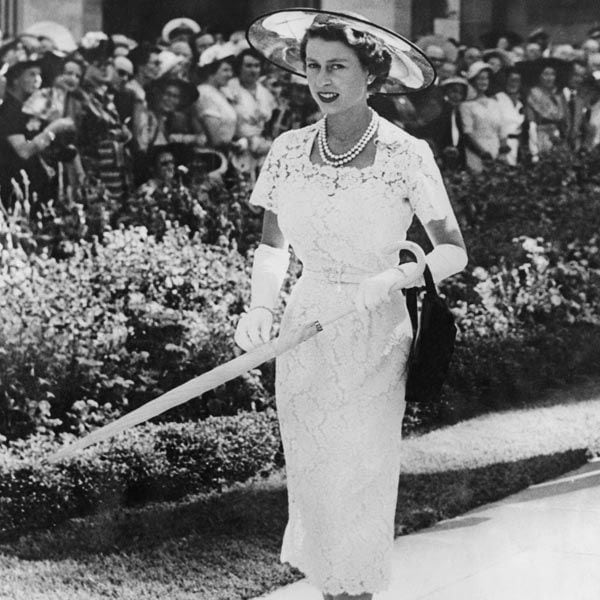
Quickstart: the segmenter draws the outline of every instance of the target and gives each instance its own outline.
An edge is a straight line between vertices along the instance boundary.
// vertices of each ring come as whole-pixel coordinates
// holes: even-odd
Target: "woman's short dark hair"
[[[61,71],[64,71],[64,67],[69,63],[77,64],[81,70],[83,75],[85,73],[87,66],[84,60],[76,53],[71,53],[64,57],[61,62]]]
[[[331,19],[324,23],[313,23],[306,32],[301,42],[300,49],[302,62],[306,62],[306,49],[308,40],[317,38],[326,41],[337,41],[343,43],[355,52],[360,62],[375,79],[369,87],[371,91],[378,91],[390,72],[392,56],[382,43],[369,33],[354,29],[342,21]]]
[[[208,77],[217,73],[222,64],[226,63],[230,65],[233,70],[235,61],[235,57],[231,56],[232,57],[226,57],[222,59],[218,59],[206,65],[202,66],[198,66],[198,75],[201,81],[205,81]]]
[[[262,68],[263,61],[263,57],[259,52],[252,48],[245,48],[236,56],[234,64],[234,71],[237,77],[239,76],[244,60],[245,56],[250,56],[259,61]]]

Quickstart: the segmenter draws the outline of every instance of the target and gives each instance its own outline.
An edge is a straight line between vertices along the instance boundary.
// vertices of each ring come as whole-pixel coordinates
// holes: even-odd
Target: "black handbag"
[[[426,267],[424,272],[425,284],[425,293],[421,302],[420,320],[417,304],[418,288],[410,288],[406,290],[406,302],[413,330],[413,339],[407,365],[408,370],[405,396],[407,403],[432,405],[439,401],[442,386],[447,375],[454,348],[457,331],[454,316],[444,300],[438,295],[429,267]]]

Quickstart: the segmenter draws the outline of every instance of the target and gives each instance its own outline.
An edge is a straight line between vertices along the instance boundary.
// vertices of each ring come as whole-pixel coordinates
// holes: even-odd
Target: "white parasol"
[[[146,421],[203,394],[284,353],[311,338],[334,322],[352,314],[357,310],[353,307],[339,313],[323,323],[317,321],[305,324],[288,335],[276,338],[175,388],[111,423],[104,426],[54,453],[47,458],[48,462],[55,463],[64,460],[78,451],[109,438],[129,428]],[[397,245],[399,250],[406,250],[412,253],[417,260],[417,267],[410,281],[403,283],[402,287],[409,287],[422,275],[426,265],[424,253],[420,246],[412,242],[404,241]]]

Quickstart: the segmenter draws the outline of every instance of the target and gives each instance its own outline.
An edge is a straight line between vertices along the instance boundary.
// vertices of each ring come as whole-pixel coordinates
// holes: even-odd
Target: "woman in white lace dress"
[[[327,599],[367,599],[389,585],[400,458],[401,429],[404,410],[405,366],[412,333],[402,294],[389,294],[391,286],[411,280],[412,264],[397,269],[397,249],[416,212],[436,248],[426,257],[436,281],[461,270],[466,264],[465,246],[429,146],[371,112],[367,105],[367,94],[389,83],[396,89],[420,89],[433,80],[434,73],[428,62],[403,39],[355,17],[310,10],[290,10],[268,16],[250,26],[249,40],[272,61],[307,75],[310,90],[326,118],[319,123],[281,135],[274,143],[252,193],[251,202],[265,208],[263,238],[254,256],[251,309],[240,318],[235,341],[246,351],[270,339],[272,313],[287,266],[289,242],[303,264],[303,274],[295,286],[283,318],[280,335],[318,319],[322,322],[353,304],[358,310],[277,359],[276,372],[277,407],[285,456],[290,518],[284,536],[280,559],[299,568]],[[283,27],[282,36],[294,51],[281,53],[281,44],[267,47]]]

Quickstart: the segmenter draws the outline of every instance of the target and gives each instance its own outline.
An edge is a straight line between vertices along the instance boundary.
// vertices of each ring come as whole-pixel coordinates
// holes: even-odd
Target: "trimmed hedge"
[[[283,464],[276,414],[270,410],[261,413],[249,412],[229,417],[210,417],[198,423],[173,423],[158,425],[149,424],[136,428],[58,465],[46,465],[42,459],[59,444],[42,435],[23,441],[14,442],[0,454],[0,536],[19,530],[50,526],[69,518],[112,507],[133,505],[143,502],[174,499],[193,493],[218,491],[236,482],[242,482],[256,475],[266,475]]]

